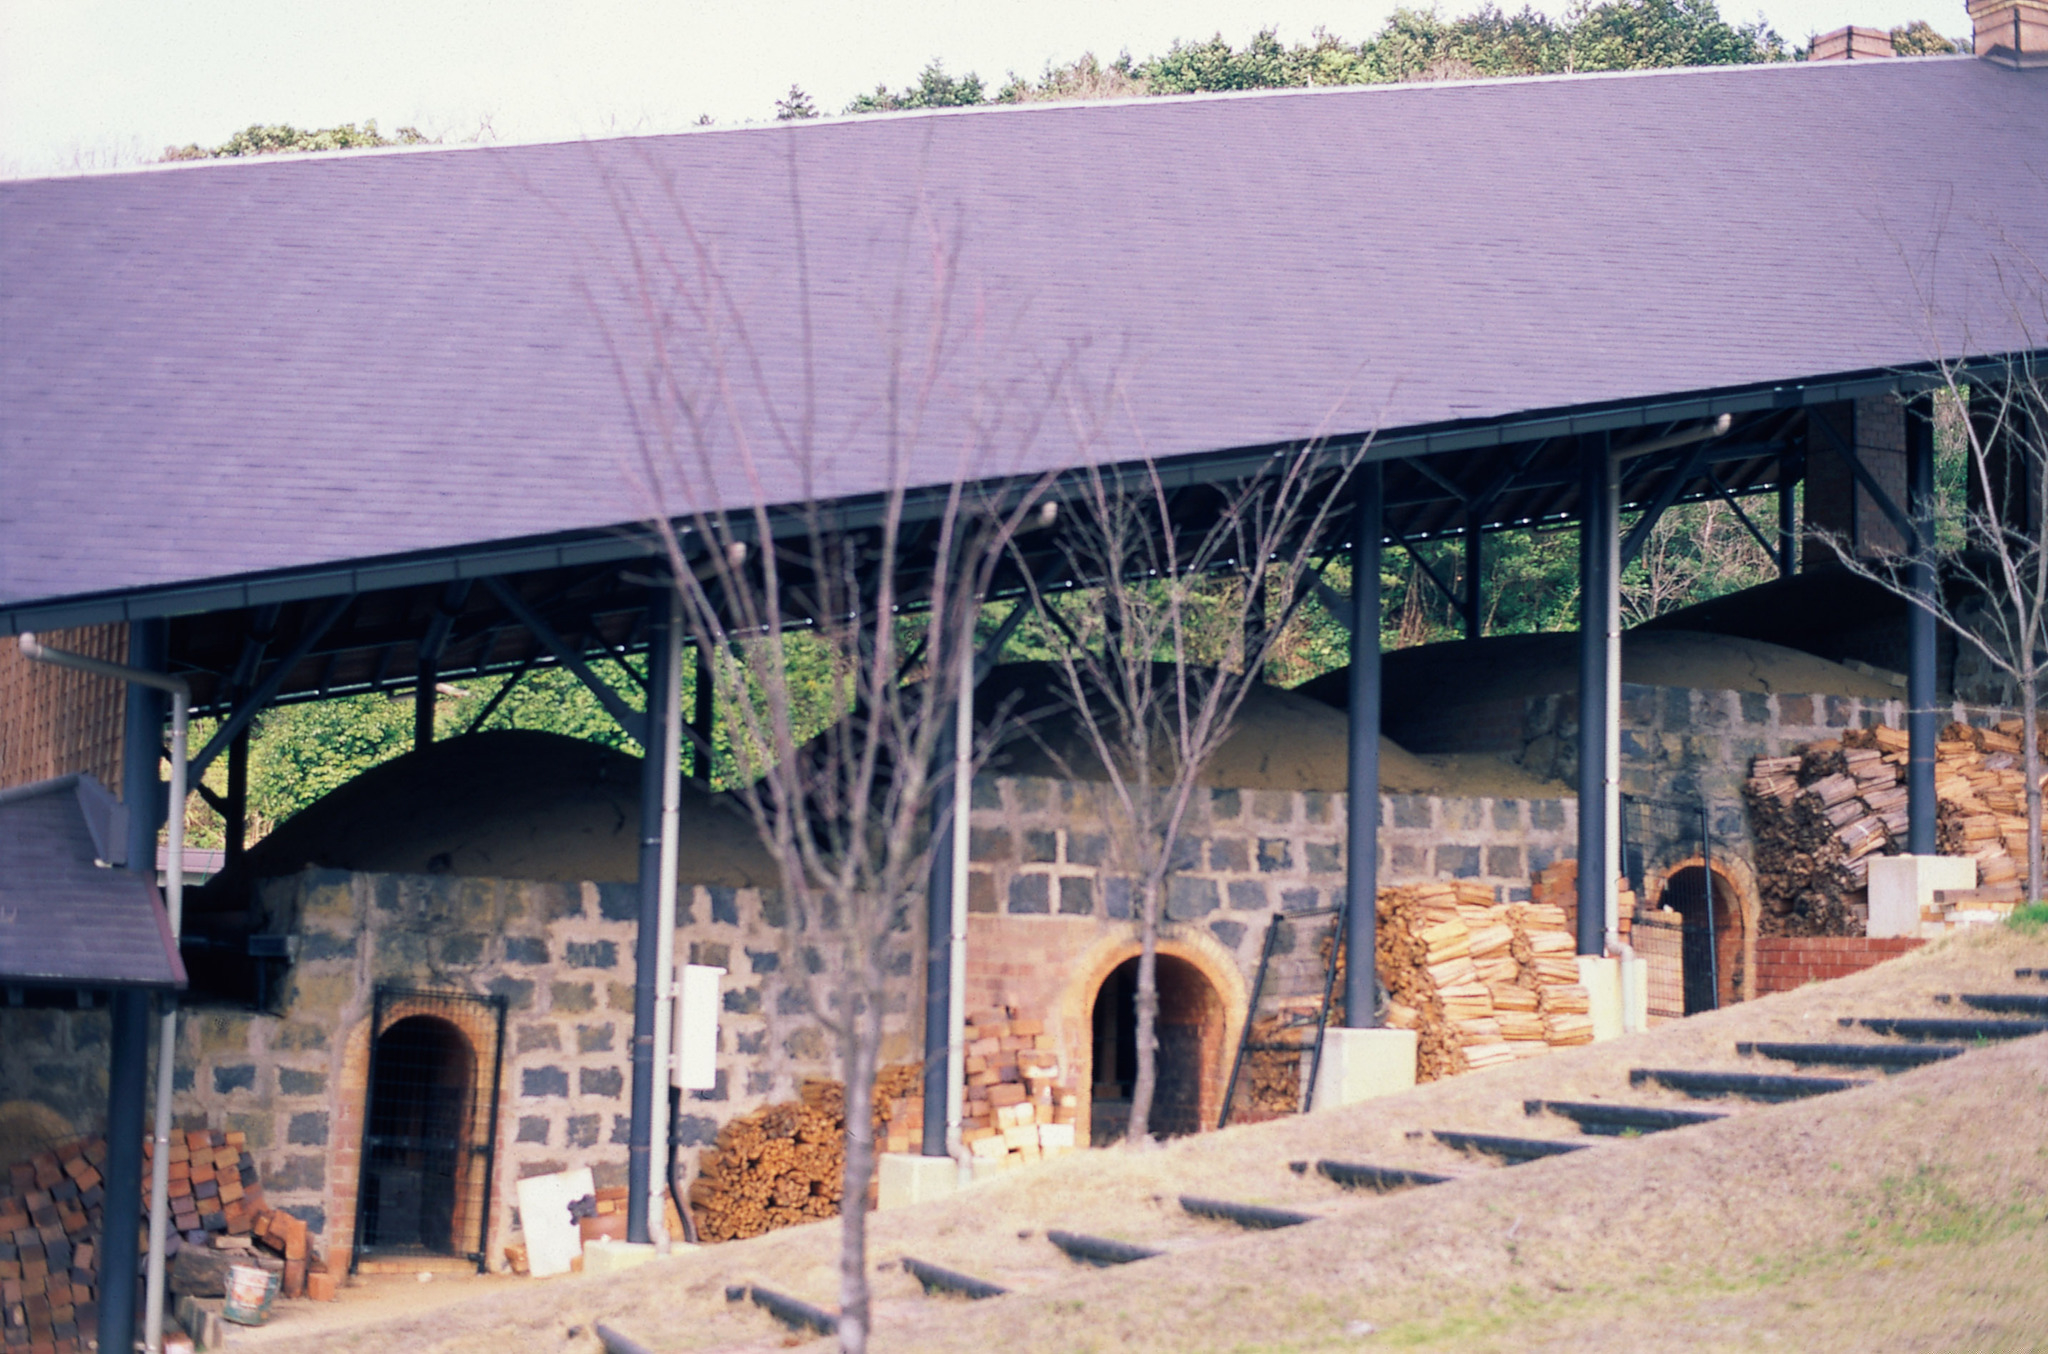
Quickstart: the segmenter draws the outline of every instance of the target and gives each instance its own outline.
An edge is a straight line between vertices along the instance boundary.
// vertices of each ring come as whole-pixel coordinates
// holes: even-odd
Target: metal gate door
[[[364,1259],[400,1256],[457,1256],[486,1268],[506,998],[378,985],[374,993],[352,1270]]]
[[[1716,849],[1707,806],[1623,796],[1623,870],[1638,898],[1646,897],[1645,887],[1652,877],[1665,877],[1657,912],[1635,918],[1635,950],[1650,961],[1650,1000],[1652,1015],[1689,1015],[1719,1008],[1721,981],[1718,935],[1729,919],[1717,914],[1712,865]]]

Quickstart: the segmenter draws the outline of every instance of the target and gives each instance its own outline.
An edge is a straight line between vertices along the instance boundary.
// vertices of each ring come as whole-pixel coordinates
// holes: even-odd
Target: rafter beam
[[[614,688],[600,679],[578,652],[567,644],[562,638],[503,578],[493,576],[484,580],[485,584],[522,626],[584,684],[624,731],[646,748],[646,721],[644,716],[627,705]]]
[[[346,595],[332,600],[316,614],[294,647],[285,655],[228,716],[197,755],[189,760],[187,769],[188,783],[197,783],[212,762],[275,696],[290,673],[312,652],[315,645],[354,603],[355,595]]]

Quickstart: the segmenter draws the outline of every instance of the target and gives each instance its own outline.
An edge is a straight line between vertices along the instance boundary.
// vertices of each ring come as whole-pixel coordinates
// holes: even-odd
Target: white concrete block
[[[1594,1041],[1599,1042],[1620,1037],[1625,1032],[1621,961],[1615,958],[1580,955],[1577,960],[1581,985],[1587,989]]]
[[[1072,1149],[1075,1145],[1075,1125],[1069,1124],[1044,1124],[1038,1126],[1039,1141],[1042,1148],[1053,1149]]]
[[[1638,1032],[1648,1029],[1649,961],[1640,956],[1618,959],[1620,980],[1622,1020],[1624,1032]]]
[[[879,1162],[877,1206],[878,1210],[900,1207],[932,1200],[954,1192],[960,1184],[960,1168],[952,1158],[894,1153],[882,1155]]]
[[[1922,911],[1933,907],[1933,895],[1936,890],[1965,890],[1977,887],[1977,862],[1970,856],[1877,856],[1870,859],[1868,883],[1869,912],[1866,933],[1871,938],[1909,937],[1921,934]]]
[[[583,1246],[583,1271],[586,1275],[624,1272],[636,1268],[657,1258],[657,1248],[651,1243],[635,1243],[606,1239],[594,1239]]]
[[[1325,1031],[1318,1082],[1312,1103],[1313,1111],[1322,1111],[1412,1089],[1416,1083],[1418,1032],[1388,1028],[1366,1029],[1332,1028]]]

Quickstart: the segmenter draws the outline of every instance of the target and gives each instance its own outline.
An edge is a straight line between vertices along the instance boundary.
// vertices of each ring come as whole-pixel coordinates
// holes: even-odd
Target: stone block
[[[1281,894],[1281,908],[1283,912],[1295,913],[1313,910],[1321,905],[1321,896],[1318,890],[1313,888],[1284,889]]]
[[[253,1063],[214,1067],[212,1079],[215,1093],[222,1095],[238,1090],[254,1090],[256,1078],[256,1069]]]
[[[503,974],[492,977],[485,985],[486,992],[491,995],[504,997],[509,1009],[517,1011],[531,1010],[536,989],[535,980],[516,978]]]
[[[1258,844],[1257,856],[1259,870],[1263,873],[1277,873],[1291,871],[1294,866],[1291,840],[1284,838],[1260,838]]]
[[[310,1191],[325,1190],[326,1184],[324,1155],[316,1153],[293,1153],[274,1158],[266,1164],[262,1177],[262,1182],[266,1190],[280,1193],[303,1190]]]
[[[278,1070],[278,1081],[279,1093],[287,1096],[316,1095],[324,1093],[327,1083],[327,1073],[323,1071],[280,1066]]]
[[[567,1097],[569,1093],[569,1079],[567,1071],[560,1066],[549,1065],[521,1069],[521,1095],[525,1098]]]
[[[618,963],[618,948],[616,942],[607,939],[590,942],[568,942],[564,948],[564,961],[569,967],[582,968],[615,968]]]
[[[269,1041],[271,1050],[281,1052],[298,1052],[324,1050],[329,1046],[329,1029],[318,1023],[303,1021],[285,1021],[272,1028]]]
[[[548,964],[552,959],[546,939],[541,937],[509,936],[505,938],[505,955],[507,962],[530,965]]]
[[[1202,838],[1183,833],[1174,839],[1168,862],[1169,871],[1189,871],[1201,869],[1205,844]]]
[[[1429,829],[1435,826],[1433,812],[1435,802],[1431,797],[1414,795],[1391,795],[1386,797],[1390,802],[1392,813],[1391,827],[1397,828]]]
[[[746,1015],[759,1013],[762,1007],[761,989],[758,987],[728,989],[722,993],[722,1004],[725,1011],[735,1014]]]
[[[826,1057],[829,1050],[828,1042],[823,1031],[815,1026],[805,1026],[793,1032],[784,1041],[785,1050],[791,1058],[806,1062],[816,1062]]]
[[[1436,874],[1441,877],[1464,878],[1477,878],[1480,872],[1480,847],[1468,845],[1441,845],[1436,848]]]
[[[1210,930],[1227,949],[1235,950],[1244,938],[1247,928],[1243,923],[1229,920],[1221,920],[1210,923]]]
[[[1268,906],[1267,887],[1261,880],[1230,880],[1225,888],[1229,909],[1243,911],[1262,911]]]
[[[737,892],[734,888],[722,886],[708,886],[705,891],[708,895],[711,917],[714,924],[737,925],[739,921]]]
[[[623,1090],[623,1071],[617,1067],[597,1068],[579,1068],[577,1093],[582,1096],[592,1096],[617,1099]]]
[[[969,913],[992,914],[998,911],[995,881],[993,875],[985,871],[974,871],[969,874],[968,907]]]
[[[1087,866],[1100,866],[1107,860],[1108,844],[1106,835],[1100,833],[1070,832],[1067,841],[1067,860],[1069,864]]]
[[[603,1114],[570,1115],[565,1121],[564,1145],[573,1149],[586,1149],[597,1145],[603,1129]]]
[[[1166,913],[1169,919],[1179,921],[1194,920],[1214,912],[1221,905],[1216,881],[1212,879],[1177,875],[1169,880]]]
[[[616,1032],[616,1026],[610,1022],[599,1024],[578,1025],[577,1030],[577,1049],[579,1053],[608,1052],[613,1049]]]
[[[1486,873],[1488,877],[1514,879],[1525,878],[1527,873],[1521,847],[1512,845],[1496,845],[1486,849]]]
[[[1252,793],[1252,814],[1260,823],[1287,824],[1294,822],[1297,798],[1291,792],[1259,790]]]
[[[551,1120],[544,1116],[521,1116],[518,1121],[516,1141],[520,1143],[546,1145],[550,1138]]]
[[[1321,1064],[1312,1100],[1312,1112],[1325,1112],[1365,1100],[1401,1093],[1415,1087],[1418,1035],[1413,1030],[1331,1028],[1324,1032]]]
[[[1499,831],[1521,831],[1525,825],[1525,811],[1523,801],[1511,798],[1490,800],[1490,813],[1493,827]]]
[[[1012,781],[1014,795],[1019,809],[1028,812],[1042,812],[1052,806],[1054,783],[1044,778],[1036,777],[1019,777]]]
[[[1244,838],[1232,837],[1218,837],[1209,842],[1209,868],[1216,871],[1241,873],[1250,869],[1250,851],[1248,842]]]
[[[1094,880],[1083,876],[1066,876],[1059,880],[1059,910],[1062,915],[1092,916],[1094,909]]]
[[[1013,914],[1047,914],[1050,910],[1050,898],[1049,877],[1043,874],[1017,874],[1011,879],[1009,889],[1008,911]]]
[[[1388,847],[1387,866],[1391,880],[1412,880],[1427,876],[1428,870],[1426,847],[1413,843],[1393,843]]]
[[[313,962],[354,959],[358,952],[357,937],[353,934],[341,934],[317,929],[301,932],[299,955],[300,962]]]
[[[275,1115],[267,1109],[243,1111],[231,1111],[222,1119],[222,1126],[228,1131],[238,1131],[244,1134],[246,1147],[253,1151],[266,1150],[274,1145],[274,1133]],[[201,1124],[206,1128],[213,1125]]]
[[[715,1143],[719,1129],[718,1120],[706,1115],[681,1114],[675,1119],[675,1135],[680,1146],[707,1146]]]
[[[1317,791],[1307,791],[1302,794],[1302,810],[1305,821],[1312,824],[1325,824],[1333,820],[1338,800],[1342,797],[1329,792]]]
[[[325,1146],[328,1140],[330,1124],[329,1111],[317,1110],[294,1113],[290,1116],[287,1134],[287,1142],[294,1145]]]
[[[1029,863],[1056,863],[1058,859],[1058,833],[1052,830],[1031,829],[1022,834],[1022,859]]]
[[[601,883],[597,885],[598,915],[602,920],[616,922],[637,922],[640,910],[639,887],[636,883]]]
[[[1801,694],[1784,694],[1777,697],[1777,722],[1780,727],[1803,729],[1813,726],[1815,720],[1812,696]]]
[[[1307,868],[1311,874],[1335,874],[1343,872],[1342,846],[1334,843],[1308,842],[1304,846]]]
[[[1241,793],[1235,789],[1211,788],[1209,795],[1209,815],[1212,821],[1230,821],[1238,819],[1242,813]]]
[[[482,959],[485,947],[485,936],[472,933],[458,933],[442,937],[439,942],[440,955],[442,963],[453,966],[464,966],[478,964]]]
[[[595,1009],[596,1003],[595,985],[589,982],[578,983],[557,981],[550,984],[550,1002],[552,1010],[559,1013],[582,1013]]]
[[[877,1210],[888,1210],[925,1202],[946,1196],[959,1188],[960,1167],[952,1158],[943,1156],[933,1157],[886,1152],[879,1158]]]
[[[1565,801],[1554,799],[1531,800],[1529,805],[1532,826],[1539,830],[1552,831],[1561,830],[1566,827]]]
[[[787,901],[777,889],[760,889],[757,894],[760,920],[771,929],[781,929],[789,925],[789,909]]]
[[[632,983],[611,982],[606,985],[606,1004],[609,1010],[621,1012],[634,1012],[636,1008],[636,986]]]
[[[1000,782],[994,776],[982,775],[974,778],[970,790],[970,809],[975,810],[1001,810],[1004,806]]]
[[[1122,876],[1112,876],[1102,880],[1105,915],[1112,920],[1130,920],[1135,914],[1137,889],[1129,878]]]
[[[638,1243],[601,1238],[583,1244],[582,1253],[584,1263],[582,1272],[587,1275],[618,1274],[637,1268],[659,1258],[656,1246],[652,1243]],[[680,1243],[683,1249],[691,1249],[686,1243]]]

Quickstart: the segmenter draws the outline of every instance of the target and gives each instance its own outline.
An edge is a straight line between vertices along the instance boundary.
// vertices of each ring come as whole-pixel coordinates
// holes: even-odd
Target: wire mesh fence
[[[1649,962],[1649,1015],[1673,1018],[1718,1008],[1732,988],[1733,970],[1739,959],[1740,922],[1725,883],[1716,872],[1715,860],[1728,849],[1713,832],[1713,807],[1704,800],[1677,800],[1622,796],[1622,869],[1638,902],[1629,939],[1637,954]]]

